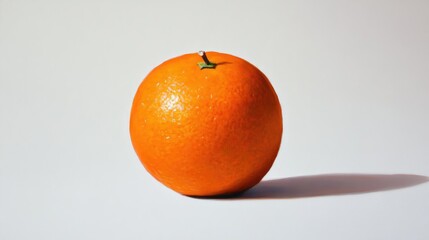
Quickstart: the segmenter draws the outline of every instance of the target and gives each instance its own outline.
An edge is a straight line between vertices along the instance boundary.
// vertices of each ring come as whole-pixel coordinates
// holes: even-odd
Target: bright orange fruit
[[[196,53],[183,55],[166,61],[152,70],[140,85],[133,101],[130,122],[130,133],[133,146],[139,158],[149,173],[166,186],[182,194],[192,196],[214,196],[231,194],[243,191],[257,184],[270,169],[277,155],[280,146],[282,134],[282,115],[278,97],[266,76],[254,66],[245,60],[231,55],[215,52],[209,52],[205,55],[200,51],[200,55]],[[205,58],[206,64],[202,63],[202,70],[198,64],[203,61],[202,56]]]

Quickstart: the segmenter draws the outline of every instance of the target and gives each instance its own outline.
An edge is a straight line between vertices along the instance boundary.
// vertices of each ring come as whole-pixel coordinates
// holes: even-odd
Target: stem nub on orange
[[[231,194],[243,191],[257,184],[270,169],[277,155],[280,146],[282,134],[282,115],[279,100],[267,77],[253,65],[242,59],[231,55],[215,52],[200,52],[181,56],[168,60],[152,70],[140,85],[133,101],[130,122],[130,133],[133,146],[139,158],[149,173],[166,186],[182,194],[192,196],[214,196]]]

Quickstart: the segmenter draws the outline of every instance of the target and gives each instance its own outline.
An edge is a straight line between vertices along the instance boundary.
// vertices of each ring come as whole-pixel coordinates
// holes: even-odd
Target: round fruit
[[[130,133],[133,146],[139,158],[149,173],[166,186],[182,194],[192,196],[214,196],[231,194],[243,191],[257,184],[270,169],[279,150],[282,134],[282,115],[278,97],[266,76],[252,64],[240,58],[226,54],[214,52],[201,52],[181,56],[168,60],[152,70],[140,85],[133,101],[130,122]]]

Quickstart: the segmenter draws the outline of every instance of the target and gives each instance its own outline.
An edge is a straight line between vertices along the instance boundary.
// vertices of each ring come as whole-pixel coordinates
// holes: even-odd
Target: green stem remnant
[[[199,66],[201,70],[205,68],[209,68],[214,69],[216,66],[216,64],[209,61],[204,51],[200,51],[197,53],[201,56],[204,61],[205,62],[199,62],[198,65]]]

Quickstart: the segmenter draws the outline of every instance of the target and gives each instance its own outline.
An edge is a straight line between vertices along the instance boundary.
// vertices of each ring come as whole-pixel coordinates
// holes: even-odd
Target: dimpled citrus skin
[[[270,169],[278,153],[282,135],[282,114],[278,98],[268,79],[255,66],[240,58],[226,54],[214,52],[207,52],[208,59],[217,65],[215,69],[200,69],[197,63],[204,61],[197,53],[187,54],[168,60],[152,70],[140,85],[133,101],[130,122],[130,133],[133,146],[140,160],[149,173],[166,186],[182,194],[192,196],[214,196],[231,194],[243,191],[257,184]]]

